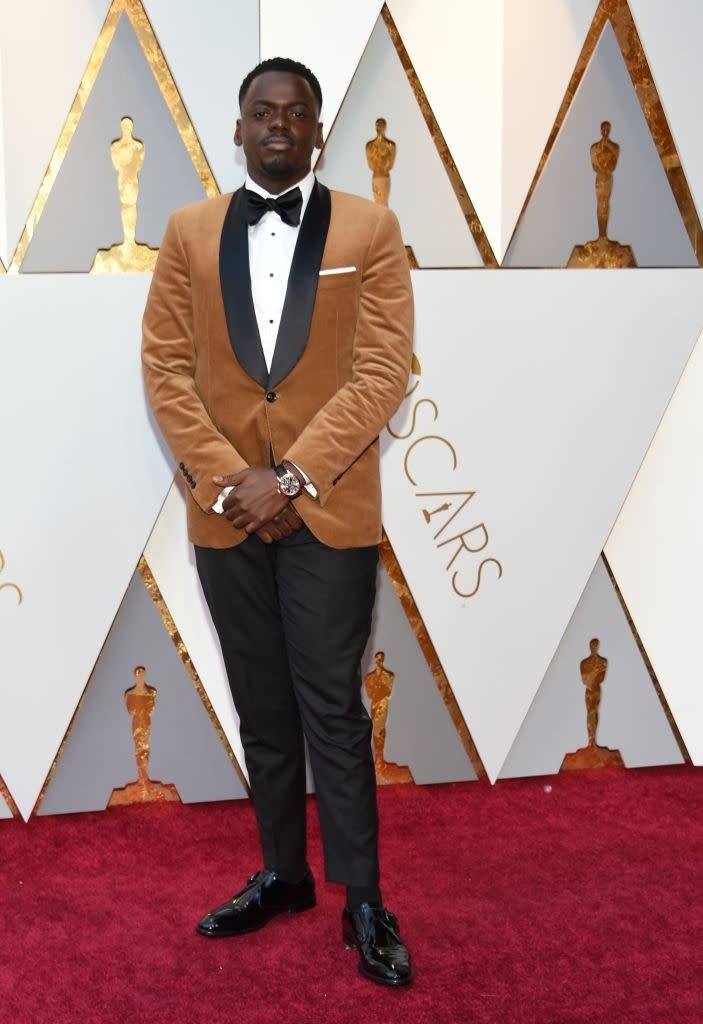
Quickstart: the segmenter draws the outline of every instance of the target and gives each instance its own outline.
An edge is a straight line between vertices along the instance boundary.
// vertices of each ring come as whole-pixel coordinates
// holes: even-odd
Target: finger
[[[297,532],[302,527],[303,522],[299,515],[295,511],[292,506],[288,506],[284,511],[286,524],[290,527],[291,532]]]
[[[283,526],[277,518],[276,518],[264,524],[260,529],[265,529],[271,536],[273,540],[280,540],[285,535],[283,531]]]
[[[261,526],[269,524],[269,517],[256,517],[256,513],[249,509],[242,509],[240,505],[234,505],[226,514],[236,527],[244,529],[249,523],[254,523],[254,528],[257,529]]]
[[[252,524],[255,530],[263,525],[269,525],[263,521],[253,522],[251,512],[237,508],[233,508],[224,513],[226,517],[237,529],[246,529],[248,525]]]
[[[271,534],[267,528],[263,527],[257,531],[257,535],[264,543],[269,544],[273,543],[274,538]]]
[[[232,474],[217,475],[212,478],[213,482],[222,487],[229,486],[235,486],[243,481],[248,471],[247,469]]]

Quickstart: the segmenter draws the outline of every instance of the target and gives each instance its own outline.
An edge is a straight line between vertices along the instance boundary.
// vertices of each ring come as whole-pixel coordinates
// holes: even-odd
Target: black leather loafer
[[[205,915],[195,928],[198,932],[209,937],[228,937],[259,930],[273,917],[282,913],[301,912],[314,907],[316,903],[314,881],[310,873],[300,883],[290,883],[280,880],[276,872],[264,869],[251,876],[247,885],[230,900]]]
[[[362,975],[378,983],[393,986],[407,985],[413,977],[409,951],[400,938],[397,918],[383,908],[364,903],[357,911],[344,910],[342,917],[342,937],[347,948],[358,948],[360,952],[359,970]]]

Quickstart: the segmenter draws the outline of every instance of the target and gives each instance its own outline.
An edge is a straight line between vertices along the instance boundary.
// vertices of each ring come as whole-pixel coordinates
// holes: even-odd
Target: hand
[[[230,486],[234,488],[223,502],[223,514],[236,527],[244,530],[249,534],[254,533],[277,517],[288,504],[288,498],[280,494],[277,487],[276,473],[273,469],[255,468],[251,467],[234,474],[214,476],[212,481],[222,488]]]
[[[270,544],[296,532],[303,526],[303,521],[290,501],[282,512],[272,520],[256,531],[257,536],[265,543]]]

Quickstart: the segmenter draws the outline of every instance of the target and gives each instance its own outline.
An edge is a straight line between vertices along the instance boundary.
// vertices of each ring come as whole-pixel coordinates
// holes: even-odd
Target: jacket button
[[[265,397],[268,402],[275,402],[278,397],[277,393],[274,391],[267,392]]]

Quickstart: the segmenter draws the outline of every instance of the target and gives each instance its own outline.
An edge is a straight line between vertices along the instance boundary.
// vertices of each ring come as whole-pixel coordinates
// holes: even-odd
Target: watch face
[[[278,474],[278,484],[280,492],[284,495],[290,497],[294,497],[298,495],[301,489],[301,483],[294,474],[288,471]]]

